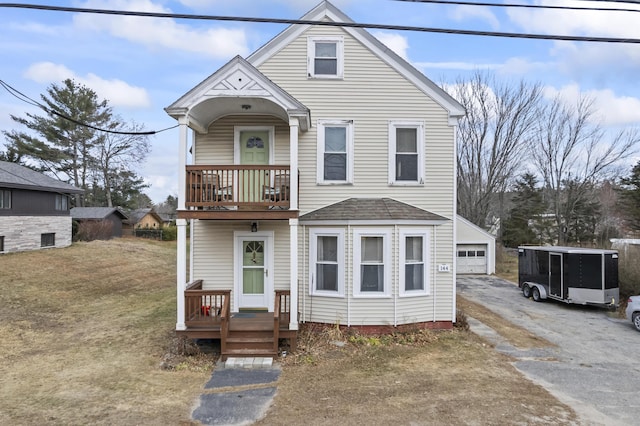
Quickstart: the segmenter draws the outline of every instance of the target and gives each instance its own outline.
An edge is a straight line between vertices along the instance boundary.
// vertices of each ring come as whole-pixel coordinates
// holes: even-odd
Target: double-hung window
[[[311,295],[319,295],[341,297],[344,295],[344,229],[332,229],[323,228],[309,230],[310,242],[310,253]]]
[[[318,183],[352,183],[353,179],[353,121],[349,120],[318,120],[317,142],[318,152],[318,172],[317,179]]]
[[[428,231],[424,231],[403,230],[400,233],[400,296],[424,295],[429,294],[428,271],[429,260],[428,249],[429,236]]]
[[[342,37],[330,37],[332,36],[322,37],[309,37],[307,46],[308,56],[308,76],[311,78],[343,78],[343,47],[344,45]]]
[[[424,126],[422,122],[400,121],[389,121],[389,183],[394,184],[407,185],[424,183]]]
[[[391,279],[391,250],[390,246],[391,234],[390,230],[370,229],[359,229],[354,231],[354,256],[353,260],[354,282],[354,297],[386,297],[390,295]]]
[[[11,191],[9,190],[0,190],[0,209],[11,209]]]

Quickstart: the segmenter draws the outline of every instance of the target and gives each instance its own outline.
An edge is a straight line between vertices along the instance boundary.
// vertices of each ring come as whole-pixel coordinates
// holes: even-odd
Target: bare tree
[[[593,100],[586,97],[579,98],[575,105],[568,105],[558,96],[540,110],[537,133],[530,148],[531,157],[539,175],[543,178],[555,220],[558,244],[567,243],[568,218],[576,216],[578,207],[592,201],[592,190],[598,182],[609,177],[615,172],[621,161],[634,154],[640,139],[636,129],[625,129],[608,138],[601,125],[595,122],[594,115]]]
[[[113,207],[112,192],[113,188],[116,184],[113,178],[121,172],[135,170],[135,165],[140,164],[144,161],[150,149],[148,138],[146,135],[134,134],[119,134],[109,133],[104,136],[104,142],[98,147],[99,151],[96,156],[97,160],[97,166],[105,193],[105,197],[108,207]],[[133,123],[127,126],[118,121],[116,122],[111,130],[125,131],[131,133],[143,133],[143,126]]]
[[[458,210],[461,215],[479,226],[484,226],[496,197],[505,192],[509,184],[518,176],[522,174],[521,164],[532,129],[537,118],[536,114],[541,98],[541,87],[539,83],[532,84],[521,81],[515,85],[497,81],[492,74],[477,71],[469,80],[459,79],[451,89],[451,94],[466,108],[466,116],[459,123],[457,144],[458,190]]]

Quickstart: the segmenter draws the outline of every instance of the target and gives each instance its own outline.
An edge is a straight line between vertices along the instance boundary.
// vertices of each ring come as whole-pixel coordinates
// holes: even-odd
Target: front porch
[[[202,280],[196,280],[189,284],[184,291],[185,321],[186,329],[177,331],[178,334],[195,339],[220,339],[221,357],[223,361],[230,357],[277,357],[280,339],[288,340],[291,352],[295,350],[297,342],[297,330],[290,329],[291,299],[289,290],[275,290],[274,312],[250,311],[231,312],[231,290],[202,290]]]

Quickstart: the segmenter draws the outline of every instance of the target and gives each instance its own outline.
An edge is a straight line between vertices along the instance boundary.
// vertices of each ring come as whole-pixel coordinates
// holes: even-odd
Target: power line
[[[180,125],[175,125],[167,128],[155,131],[136,132],[120,131],[101,128],[80,121],[70,117],[46,106],[29,97],[2,80],[0,80],[0,85],[10,94],[20,100],[31,105],[39,108],[50,114],[55,115],[66,120],[78,125],[102,132],[120,135],[141,136],[149,136],[178,127]]]
[[[430,3],[439,4],[462,5],[478,6],[501,7],[526,8],[537,9],[566,10],[595,11],[605,11],[628,12],[640,12],[640,9],[614,8],[592,7],[570,6],[535,5],[529,4],[503,3],[478,2],[472,1],[441,0],[392,0],[394,1],[414,3]],[[631,2],[633,4],[637,4],[639,3]],[[602,0],[606,2],[610,0]]]
[[[634,38],[625,38],[578,36],[513,33],[465,30],[396,25],[324,21],[276,18],[265,18],[230,16],[202,15],[153,12],[146,12],[100,9],[68,7],[31,4],[5,3],[0,3],[0,7],[81,13],[128,16],[196,20],[231,21],[240,22],[290,24],[340,27],[423,32],[446,34],[467,35],[509,38],[567,41],[617,43],[640,44],[640,39]]]

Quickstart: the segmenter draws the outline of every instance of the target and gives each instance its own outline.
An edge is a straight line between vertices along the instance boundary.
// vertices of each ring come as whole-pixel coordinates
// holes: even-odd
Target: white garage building
[[[456,274],[486,274],[490,275],[495,273],[495,237],[469,221],[458,215],[457,214],[456,233],[456,246],[457,250],[456,269]]]

